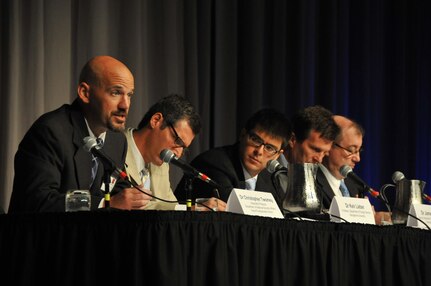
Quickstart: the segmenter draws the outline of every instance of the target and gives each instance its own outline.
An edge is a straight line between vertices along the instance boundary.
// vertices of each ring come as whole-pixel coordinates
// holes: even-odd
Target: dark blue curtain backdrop
[[[238,1],[237,11],[238,15],[238,102],[239,128],[251,111],[265,105],[277,107],[286,111],[290,115],[299,108],[319,103],[337,114],[348,116],[358,121],[365,129],[364,146],[365,150],[355,171],[376,190],[386,183],[392,183],[391,174],[398,169],[409,179],[419,179],[431,184],[430,120],[431,70],[431,22],[429,1],[252,1]],[[428,184],[425,191],[431,192]]]

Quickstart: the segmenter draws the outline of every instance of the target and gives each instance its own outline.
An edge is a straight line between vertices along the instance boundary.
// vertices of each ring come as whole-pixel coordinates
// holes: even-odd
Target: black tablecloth
[[[248,216],[229,213],[157,211],[129,211],[102,210],[93,212],[0,215],[0,257],[2,261],[0,280],[1,285],[207,285],[389,285],[431,285],[431,262],[431,231],[399,226],[385,226],[276,219]]]

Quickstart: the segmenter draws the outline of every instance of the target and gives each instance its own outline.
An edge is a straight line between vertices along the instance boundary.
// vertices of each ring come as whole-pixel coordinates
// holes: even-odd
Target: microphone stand
[[[285,190],[282,185],[280,176],[278,176],[282,173],[284,173],[286,176],[286,182],[287,180],[287,170],[278,170],[271,174],[271,179],[274,186],[277,192],[277,198],[276,198],[279,208],[282,209],[283,199],[285,196]],[[287,184],[286,187],[287,189]]]
[[[192,177],[194,176],[187,175],[185,178],[185,185],[186,197],[186,201],[187,211],[191,211],[192,209],[192,195],[193,187],[192,183],[194,178]]]
[[[105,161],[106,160],[100,160],[102,163],[104,167],[103,181],[105,186],[104,194],[105,204],[105,208],[108,209],[110,208],[110,186],[111,174],[114,172],[115,168],[110,163]]]

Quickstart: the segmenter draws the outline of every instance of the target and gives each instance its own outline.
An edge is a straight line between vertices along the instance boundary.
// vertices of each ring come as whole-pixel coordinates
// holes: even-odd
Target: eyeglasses
[[[337,143],[333,142],[333,146],[334,144],[335,146],[340,148],[346,151],[347,153],[347,157],[348,157],[358,154],[358,155],[364,151],[365,150],[361,147],[357,150],[351,150],[342,146]]]
[[[248,142],[253,146],[257,148],[259,148],[263,145],[264,146],[263,150],[269,155],[271,156],[276,154],[281,151],[281,149],[279,150],[274,146],[270,144],[264,142],[259,136],[252,132],[249,132],[248,135]]]
[[[174,144],[185,149],[187,148],[184,142],[180,137],[171,123],[168,123],[168,125],[172,130],[174,133]]]

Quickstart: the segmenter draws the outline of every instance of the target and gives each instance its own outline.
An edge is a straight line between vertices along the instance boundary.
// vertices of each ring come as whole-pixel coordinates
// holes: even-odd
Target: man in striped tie
[[[363,150],[362,143],[365,132],[362,126],[353,120],[343,116],[338,115],[334,115],[334,120],[340,128],[340,132],[334,142],[328,155],[323,158],[323,162],[319,166],[316,178],[317,187],[322,192],[323,202],[323,207],[328,209],[334,196],[360,197],[364,197],[365,190],[363,185],[360,185],[349,178],[344,178],[340,173],[340,166],[347,165],[353,169],[358,162],[362,159],[360,155]],[[383,211],[378,211],[374,213],[376,224],[390,223],[390,213]]]
[[[333,117],[336,123],[340,128],[340,132],[333,143],[328,155],[324,157],[319,167],[316,178],[317,184],[317,188],[321,188],[323,199],[323,207],[328,209],[334,196],[339,196],[354,197],[363,193],[363,186],[359,186],[354,182],[342,176],[339,171],[340,167],[344,165],[348,165],[353,168],[359,163],[361,158],[360,155],[363,150],[362,145],[364,133],[364,129],[356,122],[346,117],[338,115],[334,115]]]

